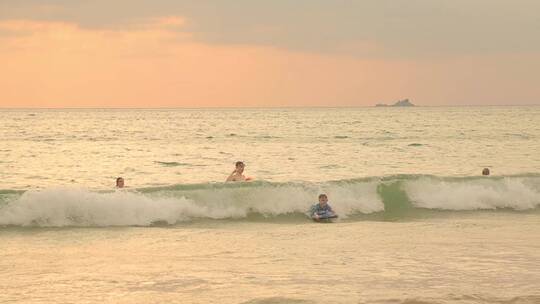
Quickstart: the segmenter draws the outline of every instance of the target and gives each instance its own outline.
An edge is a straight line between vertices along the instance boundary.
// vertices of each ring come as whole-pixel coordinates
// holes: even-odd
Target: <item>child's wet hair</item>
[[[319,199],[323,197],[327,198],[327,195],[325,194],[319,194],[318,199],[319,197]]]

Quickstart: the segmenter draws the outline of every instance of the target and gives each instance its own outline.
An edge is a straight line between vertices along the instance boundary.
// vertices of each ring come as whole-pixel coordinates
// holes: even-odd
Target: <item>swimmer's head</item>
[[[116,187],[119,188],[123,188],[124,186],[124,179],[122,177],[118,177],[116,180]]]
[[[241,174],[244,171],[245,165],[242,161],[238,161],[235,163],[236,171],[236,172]]]
[[[490,170],[488,168],[484,168],[482,171],[482,175],[486,176],[490,175]]]
[[[320,205],[324,205],[323,206],[327,204],[328,200],[328,198],[326,194],[320,194],[318,197],[319,203]]]

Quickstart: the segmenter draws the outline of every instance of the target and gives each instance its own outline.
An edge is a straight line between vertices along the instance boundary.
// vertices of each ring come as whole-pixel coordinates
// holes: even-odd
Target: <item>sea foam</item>
[[[540,204],[540,180],[527,178],[512,178],[508,177],[497,179],[444,180],[429,178],[421,178],[417,180],[409,180],[404,183],[403,188],[412,202],[414,206],[422,208],[449,210],[480,210],[504,208],[519,210],[524,210],[537,208]]]
[[[359,215],[381,213],[399,217],[401,212],[410,216],[422,210],[474,210],[509,209],[523,211],[540,207],[540,176],[488,178],[452,178],[428,176],[395,176],[336,181],[321,183],[279,183],[261,182],[226,184],[216,183],[122,190],[103,192],[79,188],[53,188],[27,191],[20,193],[0,191],[0,226],[30,226],[51,227],[74,226],[147,226],[159,223],[173,224],[198,219],[240,219],[255,216],[271,218],[289,215],[304,218],[309,207],[317,202],[318,193],[327,193],[332,207],[344,220]]]
[[[377,183],[319,185],[259,184],[247,187],[225,186],[219,185],[215,187],[205,185],[201,187],[155,189],[136,191],[95,192],[80,188],[58,188],[26,191],[19,197],[13,198],[0,207],[0,225],[57,227],[64,226],[147,226],[157,222],[172,224],[198,218],[217,219],[233,219],[244,218],[251,214],[258,214],[268,217],[290,214],[304,214],[317,200],[317,194],[324,191],[332,194],[336,203],[331,206],[345,218],[350,214],[361,212],[367,213],[384,210],[383,205],[376,193]]]

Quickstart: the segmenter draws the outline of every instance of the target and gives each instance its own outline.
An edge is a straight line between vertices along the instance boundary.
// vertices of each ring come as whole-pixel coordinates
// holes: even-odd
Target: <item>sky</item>
[[[369,106],[378,103],[390,103],[406,98],[419,105],[525,105],[540,104],[540,0],[355,0],[176,0],[92,0],[0,0],[0,108],[153,107],[232,107]]]

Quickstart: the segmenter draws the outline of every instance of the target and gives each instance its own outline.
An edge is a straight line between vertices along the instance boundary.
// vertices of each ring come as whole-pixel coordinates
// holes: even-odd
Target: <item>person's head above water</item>
[[[326,194],[321,194],[318,196],[319,204],[322,206],[326,205],[328,201],[328,198]]]
[[[239,174],[243,173],[245,166],[245,165],[242,161],[238,161],[235,163],[236,171]]]
[[[124,179],[122,177],[118,177],[116,180],[116,187],[119,188],[123,188],[124,186]]]
[[[245,166],[245,164],[241,161],[237,161],[235,164],[235,169],[229,176],[226,180],[226,182],[237,181],[250,181],[254,178],[250,177],[245,177],[243,174]]]
[[[484,168],[482,171],[482,175],[486,176],[490,175],[490,170],[488,168]]]

